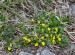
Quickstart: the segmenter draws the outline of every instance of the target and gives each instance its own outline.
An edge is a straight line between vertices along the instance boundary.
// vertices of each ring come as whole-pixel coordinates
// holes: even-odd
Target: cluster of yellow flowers
[[[59,34],[58,36],[55,37],[54,35],[52,39],[52,44],[60,43],[62,39]]]
[[[53,44],[54,46],[55,44],[60,44],[61,43],[62,44],[62,40],[63,40],[62,35],[59,34],[64,33],[61,31],[61,28],[60,25],[59,25],[60,23],[55,18],[54,15],[52,15],[51,17],[49,17],[48,18],[45,16],[42,18],[42,16],[39,17],[41,19],[37,20],[37,19],[35,20],[35,19],[31,19],[31,23],[34,26],[33,24],[35,23],[35,27],[34,27],[34,30],[32,30],[31,28],[30,29],[28,29],[28,31],[32,31],[32,32],[34,31],[34,33],[36,33],[36,34],[32,34],[32,36],[30,36],[31,35],[31,33],[30,33],[24,36],[20,42],[19,44],[19,46],[21,46],[20,44],[23,44],[25,47],[26,45],[28,46],[27,44],[30,44],[36,47],[39,47],[39,46],[46,46],[46,45]],[[8,51],[11,51],[12,50],[12,46],[13,46],[12,43],[10,43],[7,49],[8,49]],[[52,14],[54,14],[54,11],[51,11]],[[28,36],[28,35],[30,35]],[[30,37],[29,37],[30,36]],[[22,42],[21,41],[22,41]]]
[[[27,38],[27,36],[24,36],[23,39],[24,40],[28,42],[29,44],[31,42],[32,44],[31,39]],[[33,44],[35,45],[33,46],[37,47],[41,45],[37,42]],[[40,42],[42,46],[45,46],[46,45],[44,41]],[[44,40],[44,36],[41,36],[41,40]],[[36,33],[34,36],[38,36]]]
[[[45,34],[45,36],[43,36],[43,35],[39,37],[39,39],[42,41],[34,43],[34,46],[38,47],[39,45],[40,47],[40,43],[43,47],[44,46],[46,45],[46,42],[42,40],[45,40],[46,38],[52,40],[52,43],[53,45],[61,42],[62,38],[61,39],[60,35],[57,34],[58,30],[57,26],[55,29],[54,27],[54,31],[55,35],[47,33],[49,34]],[[31,39],[30,39],[26,36],[24,36],[23,39],[29,43],[30,41],[31,43]],[[51,28],[48,27],[47,30],[50,31],[51,31]],[[34,36],[37,37],[36,41],[38,38],[38,36],[36,33]],[[43,28],[44,26],[45,28],[45,24],[41,24]],[[37,22],[40,24],[40,21]],[[57,36],[56,37],[56,35],[57,35]],[[33,36],[33,38],[34,38],[34,37]]]
[[[56,36],[53,36],[52,41],[53,44],[56,44],[55,37]]]
[[[46,45],[45,42],[41,42],[41,45],[44,46]],[[39,45],[39,43],[35,43],[35,47],[38,47]]]
[[[52,34],[50,35],[52,38],[52,44],[56,44],[56,43],[61,41],[62,37],[61,39],[60,35],[57,36],[52,36]],[[53,29],[55,29],[55,32],[53,32],[57,35],[58,29],[57,27]]]
[[[57,36],[59,43],[62,39],[60,36],[60,35]]]
[[[24,35],[23,39],[28,42],[31,42],[31,39],[30,39],[25,36]]]
[[[59,32],[58,31],[58,28],[55,28],[55,33]]]
[[[39,30],[38,34],[36,30],[36,34],[31,37],[30,37],[27,35],[22,38],[24,40],[21,42],[26,42],[26,44],[29,43],[27,44],[31,44],[35,46],[36,47],[41,46],[39,45],[43,46],[46,46],[47,44],[47,42],[48,40],[52,42],[52,44],[56,44],[61,42],[62,38],[61,39],[60,35],[58,35],[59,30],[58,27],[50,28],[50,26],[47,26],[50,24],[46,25],[46,23],[42,22],[39,20],[37,22],[40,28],[39,29],[37,28]],[[9,50],[7,51],[11,51],[12,49],[12,44],[10,42],[10,44],[7,49]],[[32,23],[36,22],[33,18],[32,20]],[[39,33],[40,31],[41,33],[41,34]],[[44,33],[42,33],[42,32],[43,32]],[[38,40],[39,40],[39,41],[38,42]]]

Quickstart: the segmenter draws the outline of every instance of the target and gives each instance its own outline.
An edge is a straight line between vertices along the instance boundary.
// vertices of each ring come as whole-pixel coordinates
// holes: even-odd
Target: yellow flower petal
[[[55,31],[58,32],[58,28],[55,28]]]
[[[56,41],[54,40],[51,41],[53,42],[51,43],[56,44]]]
[[[28,38],[28,42],[31,42],[30,38],[29,40]]]
[[[61,38],[58,38],[58,41],[61,41]]]
[[[38,47],[40,45],[37,43],[35,43],[35,47]]]
[[[46,30],[50,31],[52,29],[49,28]]]
[[[41,38],[43,41],[44,37],[44,36],[42,36]]]
[[[55,40],[52,40],[53,43],[55,43]]]
[[[45,46],[45,42],[41,42],[42,46]]]
[[[41,23],[42,27],[45,27],[45,24],[42,23],[42,25]]]
[[[27,37],[23,37],[23,39],[27,41],[29,39]]]
[[[13,49],[10,47],[7,48],[9,52],[10,51]]]

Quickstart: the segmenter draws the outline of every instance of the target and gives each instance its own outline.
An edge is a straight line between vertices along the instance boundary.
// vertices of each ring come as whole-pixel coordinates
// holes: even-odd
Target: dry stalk
[[[70,32],[69,33],[65,27],[64,30],[65,31],[66,31],[68,35],[69,35],[71,40],[75,40],[74,36],[72,36]]]

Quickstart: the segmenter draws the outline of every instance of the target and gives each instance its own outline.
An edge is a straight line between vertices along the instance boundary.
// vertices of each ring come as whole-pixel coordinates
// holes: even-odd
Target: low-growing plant
[[[64,26],[55,16],[52,16],[51,18],[50,14],[49,14],[45,12],[40,15],[39,16],[37,20],[35,19],[37,18],[32,19],[30,23],[32,24],[30,25],[34,25],[34,29],[35,29],[33,34],[31,36],[30,32],[27,33],[23,33],[26,34],[21,38],[15,42],[18,47],[22,47],[35,46],[36,47],[43,46],[52,45],[50,44],[55,45],[57,45],[61,47],[65,47],[65,46],[69,45],[69,43],[67,37],[65,37],[64,32],[64,28],[63,30]],[[19,27],[22,29],[24,26],[22,23]],[[10,47],[9,50],[11,49]],[[65,19],[64,18],[64,20],[65,20]],[[62,21],[62,20],[61,19],[61,21]],[[67,22],[68,22],[68,21],[67,20]],[[32,29],[32,31],[33,31],[33,30]],[[64,35],[64,36],[63,37],[63,35]]]
[[[63,33],[64,33],[63,27],[64,28],[64,25],[54,16],[53,15],[51,16],[50,14],[53,14],[53,13],[46,13],[44,12],[44,13],[42,13],[41,15],[40,14],[36,22],[35,19],[33,19],[35,24],[36,23],[36,26],[35,29],[36,29],[37,39],[38,39],[37,44],[39,42],[41,43],[43,41],[45,43],[45,45],[49,45],[50,44],[56,45],[57,44],[61,46],[61,44],[60,43],[62,43],[64,47],[65,44],[64,43],[65,42],[67,44],[68,43],[68,40],[67,39],[64,39],[63,35],[64,35]],[[61,20],[62,21],[67,19],[67,22],[68,22],[68,18],[65,19],[64,17],[63,20]],[[65,40],[67,41],[65,42]],[[40,41],[39,40],[40,39]],[[34,38],[34,37],[33,37]],[[39,39],[38,38],[39,38]],[[64,41],[64,42],[63,41]]]
[[[33,25],[33,29],[32,30],[30,26],[29,28],[25,26],[24,22],[20,23],[16,25],[11,22],[6,22],[5,16],[2,15],[2,18],[4,19],[0,19],[0,21],[3,21],[1,22],[0,23],[0,34],[1,38],[7,42],[7,46],[6,44],[7,48],[8,49],[6,50],[11,51],[14,45],[16,45],[18,47],[22,47],[33,46],[37,47],[42,46],[46,46],[51,44],[54,45],[58,45],[62,47],[64,46],[68,46],[67,45],[65,45],[69,43],[67,39],[63,38],[66,36],[63,37],[64,33],[64,29],[62,28],[66,27],[60,22],[66,22],[67,21],[68,22],[69,21],[68,18],[64,17],[66,18],[61,17],[63,18],[60,18],[60,21],[58,20],[53,11],[49,12],[43,12],[39,14],[38,18],[36,18],[36,17],[32,19],[29,25]],[[16,41],[15,36],[18,36],[16,37],[17,39]],[[32,34],[29,32],[34,32]],[[10,7],[9,5],[8,9]],[[18,38],[19,36],[19,40]]]

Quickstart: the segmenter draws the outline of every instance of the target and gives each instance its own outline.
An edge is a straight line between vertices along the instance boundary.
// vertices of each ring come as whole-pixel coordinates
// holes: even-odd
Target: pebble
[[[71,44],[71,50],[75,49],[75,44]]]
[[[54,53],[49,51],[50,50],[43,50],[41,53],[41,55],[57,55],[55,54]]]
[[[36,53],[36,55],[40,55],[40,53]]]
[[[21,51],[19,54],[20,55],[33,55],[33,54],[26,52]]]

